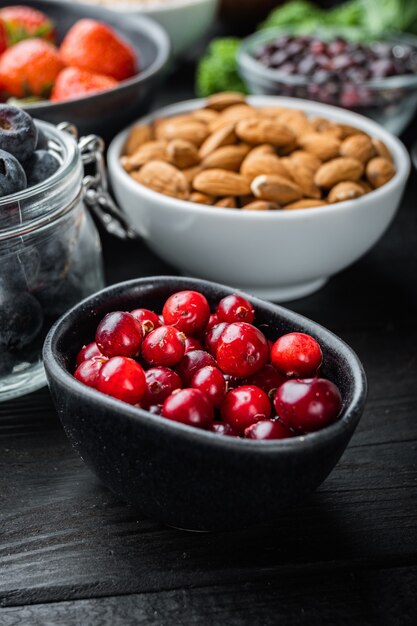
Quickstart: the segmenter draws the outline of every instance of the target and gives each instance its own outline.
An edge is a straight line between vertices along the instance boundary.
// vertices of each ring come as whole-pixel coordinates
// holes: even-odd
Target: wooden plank
[[[0,611],[1,626],[55,626],[60,623],[69,626],[111,626],[118,624],[125,626],[149,625],[168,626],[175,624],[179,626],[217,626],[222,623],[231,626],[239,626],[243,624],[271,626],[281,623],[291,626],[335,626],[368,625],[389,626],[414,626],[417,615],[414,594],[417,584],[417,567],[376,570],[337,572],[331,578],[323,575],[311,576],[309,571],[302,572],[297,576],[272,576],[263,582],[235,584],[187,590],[182,589],[153,593],[36,605],[4,609]]]

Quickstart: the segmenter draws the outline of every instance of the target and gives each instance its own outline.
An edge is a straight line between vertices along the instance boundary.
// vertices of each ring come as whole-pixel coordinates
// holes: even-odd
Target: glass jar
[[[48,140],[48,148],[61,164],[56,173],[41,184],[0,200],[0,401],[32,392],[46,383],[41,358],[43,340],[53,322],[74,304],[104,286],[101,246],[97,230],[84,203],[85,194],[83,156],[75,138],[67,132],[44,122],[36,121],[37,125]]]

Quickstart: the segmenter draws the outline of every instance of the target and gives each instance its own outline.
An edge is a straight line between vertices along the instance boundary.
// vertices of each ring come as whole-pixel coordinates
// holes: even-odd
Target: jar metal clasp
[[[78,145],[84,166],[91,167],[92,173],[85,176],[83,180],[84,194],[84,202],[108,233],[124,240],[129,239],[137,239],[139,235],[132,228],[122,210],[117,206],[109,192],[104,157],[105,144],[102,138],[96,135],[89,135],[78,139],[77,128],[73,125],[65,122],[58,125],[59,129],[69,133],[78,141]]]

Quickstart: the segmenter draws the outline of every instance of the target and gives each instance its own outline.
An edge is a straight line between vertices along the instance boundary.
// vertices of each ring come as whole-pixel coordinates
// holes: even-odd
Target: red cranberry
[[[271,399],[280,385],[284,383],[287,379],[284,375],[277,371],[272,365],[267,363],[262,369],[248,379],[247,383],[261,388]]]
[[[210,353],[214,356],[216,355],[218,342],[223,332],[229,324],[225,322],[223,322],[215,325],[205,333],[205,346]]]
[[[143,334],[145,336],[155,329],[162,325],[158,315],[153,311],[143,308],[139,308],[131,311],[131,315],[138,321],[141,323]]]
[[[90,387],[94,388],[96,387],[98,375],[103,365],[107,361],[107,357],[94,357],[87,360],[84,360],[77,368],[74,374],[74,376],[77,380]]]
[[[91,342],[83,347],[78,354],[76,358],[76,365],[78,366],[85,361],[93,358],[102,356],[102,354],[97,346],[96,342]]]
[[[175,392],[166,399],[163,405],[162,414],[165,418],[200,428],[205,428],[210,426],[214,419],[213,407],[208,397],[201,390],[187,388]]]
[[[146,391],[146,382],[144,370],[135,360],[126,357],[118,356],[110,359],[103,365],[99,373],[96,387],[99,391],[118,399],[133,405],[140,403]]]
[[[327,379],[315,378],[311,379],[300,379],[288,380],[278,389],[274,400],[274,404],[277,414],[282,422],[288,427],[298,432],[311,432],[319,430],[334,421],[339,415],[342,402],[340,393],[336,385]]]
[[[185,339],[184,335],[171,326],[160,326],[146,336],[143,342],[142,349],[142,356],[147,363],[156,366],[164,366],[169,367],[177,364],[182,358],[185,351]]]
[[[194,350],[185,354],[176,368],[177,372],[181,378],[185,386],[190,386],[192,378],[197,371],[206,366],[216,366],[216,363],[212,355],[205,351],[201,350]]]
[[[241,322],[245,322],[250,324],[254,321],[255,313],[253,308],[250,302],[240,295],[235,294],[224,297],[219,303],[216,311],[219,321],[228,323]]]
[[[221,406],[221,413],[222,419],[238,432],[243,434],[244,430],[256,422],[262,420],[269,419],[271,412],[271,406],[268,397],[263,390],[251,385],[245,385],[228,392]]]
[[[220,319],[219,321],[217,314],[214,313],[210,315],[205,331],[208,332],[212,328],[219,323]]]
[[[109,357],[118,356],[134,357],[139,353],[143,337],[143,333],[141,325],[130,313],[118,311],[114,311],[106,315],[97,327],[96,336],[96,342],[100,350],[104,355]]]
[[[223,374],[218,368],[211,366],[207,366],[198,370],[194,375],[191,382],[191,387],[203,391],[210,399],[214,407],[220,406],[226,393],[226,382]]]
[[[201,342],[197,339],[192,337],[187,337],[185,340],[185,353],[196,350],[203,350],[203,346]]]
[[[197,335],[204,330],[209,319],[210,313],[209,305],[205,296],[198,292],[194,291],[182,291],[174,294],[166,301],[163,310],[163,316],[165,324],[175,326],[176,329],[188,335]]]
[[[222,422],[213,422],[209,430],[219,435],[226,436],[231,436],[236,437],[238,436],[231,426],[229,424]]]
[[[164,367],[149,368],[145,373],[147,389],[143,401],[143,406],[149,406],[162,404],[169,395],[174,391],[182,387],[182,383],[180,377],[171,369]]]
[[[316,340],[309,335],[302,333],[295,332],[281,336],[273,345],[271,349],[271,362],[283,375],[300,378],[315,377],[322,362],[322,352],[320,346]]]
[[[246,377],[256,373],[265,365],[268,359],[268,344],[266,339],[262,332],[252,325],[241,322],[229,324],[222,334],[218,342],[216,355],[218,365],[224,373],[239,377]]]
[[[293,432],[278,420],[263,420],[251,425],[245,429],[244,434],[245,438],[259,440],[285,439],[294,436]]]

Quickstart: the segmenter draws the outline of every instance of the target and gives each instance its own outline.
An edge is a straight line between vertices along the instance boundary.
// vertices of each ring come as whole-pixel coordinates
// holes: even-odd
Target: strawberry
[[[81,97],[86,94],[108,90],[116,86],[119,83],[115,79],[105,75],[90,72],[73,67],[68,67],[60,72],[55,83],[51,96],[51,100],[56,102]]]
[[[41,39],[27,39],[6,50],[0,58],[0,85],[7,94],[19,98],[24,98],[31,96],[48,97],[58,75],[63,68],[63,64],[57,49],[51,44]]]
[[[55,26],[48,16],[41,12],[31,7],[19,5],[7,6],[0,10],[0,17],[5,26],[7,37],[7,45],[10,47],[19,42],[25,39],[32,38],[40,38],[55,44]]]
[[[69,30],[60,47],[61,57],[66,65],[73,66],[92,72],[110,76],[119,81],[130,77],[136,73],[136,60],[134,50],[125,42],[108,26],[100,22],[90,19],[82,19],[75,23],[73,27]]]

